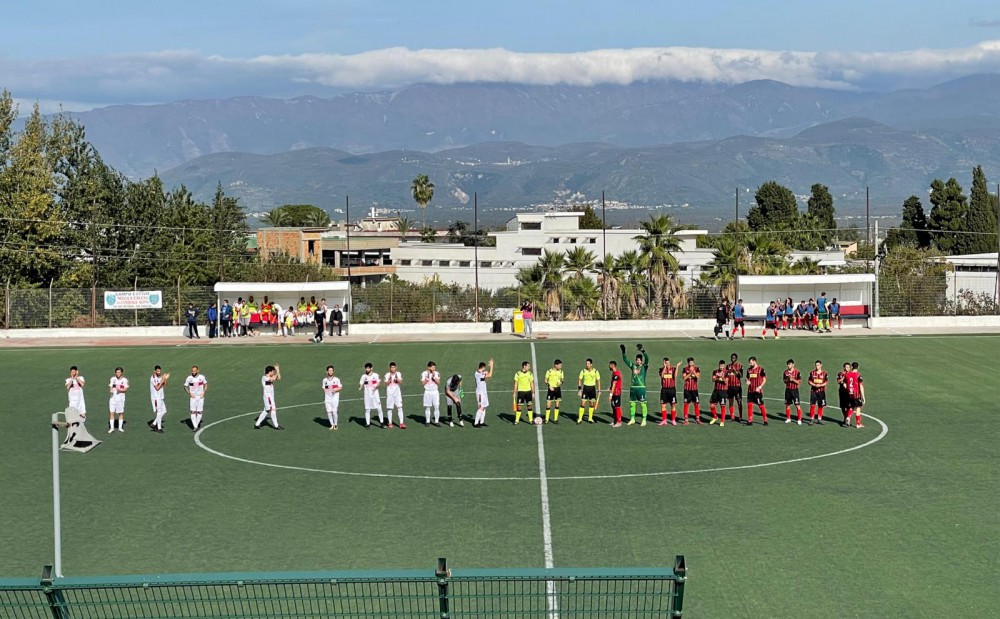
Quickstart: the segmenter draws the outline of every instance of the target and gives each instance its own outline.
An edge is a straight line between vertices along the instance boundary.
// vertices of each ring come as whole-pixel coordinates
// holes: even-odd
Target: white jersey
[[[401,389],[400,384],[402,380],[401,372],[397,371],[395,372],[387,372],[384,377],[384,381],[386,385],[387,394],[392,393],[399,394]]]
[[[113,398],[114,397],[124,399],[125,393],[129,386],[129,380],[123,376],[121,377],[112,377],[109,384],[109,389]]]
[[[85,378],[79,375],[76,378],[70,377],[66,378],[65,383],[68,389],[68,396],[71,404],[75,402],[83,399],[84,392],[83,387],[85,383]]]
[[[378,392],[380,381],[380,375],[375,372],[362,374],[359,385],[363,387],[365,395],[379,394]]]
[[[485,408],[489,403],[486,378],[487,374],[487,370],[477,370],[475,374],[476,392],[477,401],[481,407]]]
[[[150,396],[152,401],[163,401],[166,396],[162,387],[164,382],[163,376],[156,376],[155,374],[150,377]]]
[[[192,397],[197,398],[203,398],[207,387],[207,380],[203,374],[199,374],[195,376],[189,375],[185,380],[184,385]]]
[[[331,377],[327,376],[323,378],[322,385],[326,402],[338,402],[340,395],[339,389],[342,389],[342,382],[337,376]]]
[[[437,371],[424,370],[421,375],[421,381],[426,392],[437,392],[439,389],[440,377],[440,373]]]
[[[265,400],[269,400],[273,403],[274,397],[274,386],[273,382],[268,375],[263,375],[261,381],[262,386],[263,390],[263,396]]]

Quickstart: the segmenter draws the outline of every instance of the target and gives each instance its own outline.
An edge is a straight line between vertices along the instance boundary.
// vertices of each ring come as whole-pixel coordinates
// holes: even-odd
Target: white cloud
[[[499,82],[541,85],[570,85],[627,84],[635,81],[665,79],[730,83],[769,78],[794,85],[847,89],[923,85],[977,72],[1000,72],[1000,39],[964,48],[868,53],[783,51],[678,47],[593,50],[573,53],[522,53],[499,49],[424,49],[387,48],[352,55],[310,54],[237,58],[206,56],[188,50],[21,62],[0,58],[0,83],[21,99],[51,102],[64,101],[67,110],[108,103],[142,103],[252,95],[284,97],[305,94],[325,95],[348,90],[392,89],[416,83]]]

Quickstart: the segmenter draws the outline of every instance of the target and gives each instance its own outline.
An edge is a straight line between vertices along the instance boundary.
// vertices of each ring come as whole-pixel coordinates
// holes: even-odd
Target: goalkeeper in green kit
[[[635,425],[636,403],[641,403],[642,419],[640,426],[645,428],[648,409],[646,395],[646,377],[649,364],[649,358],[641,343],[635,346],[640,353],[636,355],[634,364],[627,358],[624,345],[620,345],[623,362],[631,369],[631,379],[629,396],[630,400],[630,419],[627,425]]]

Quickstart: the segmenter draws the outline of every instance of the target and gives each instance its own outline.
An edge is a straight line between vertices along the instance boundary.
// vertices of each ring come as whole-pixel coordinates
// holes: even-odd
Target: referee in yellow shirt
[[[534,422],[533,405],[534,379],[530,366],[530,361],[522,362],[521,370],[515,373],[514,378],[514,400],[515,418],[514,425],[519,425],[522,413],[526,407],[528,424]]]
[[[578,380],[578,394],[581,399],[577,423],[578,424],[582,423],[585,410],[589,405],[588,423],[594,423],[593,418],[601,386],[600,372],[594,367],[592,359],[588,358],[585,363],[585,368],[580,372]]]
[[[546,371],[544,378],[547,388],[545,418],[544,422],[549,424],[551,411],[550,409],[554,407],[554,422],[558,423],[560,405],[561,401],[561,386],[565,379],[562,362],[559,358],[554,360],[553,367]]]

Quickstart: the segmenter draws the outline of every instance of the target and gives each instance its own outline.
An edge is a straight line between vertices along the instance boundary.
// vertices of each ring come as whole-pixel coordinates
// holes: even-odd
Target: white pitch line
[[[540,490],[541,500],[544,564],[546,569],[554,569],[554,560],[551,523],[550,503],[548,489],[548,482],[542,425],[536,425],[536,434],[538,451]],[[549,579],[546,583],[547,604],[549,619],[558,619],[558,601],[555,589],[555,583]],[[538,380],[538,365],[535,344],[531,342],[531,355],[535,390],[534,399],[540,408],[540,384]],[[542,413],[540,409],[535,411],[535,415]]]

